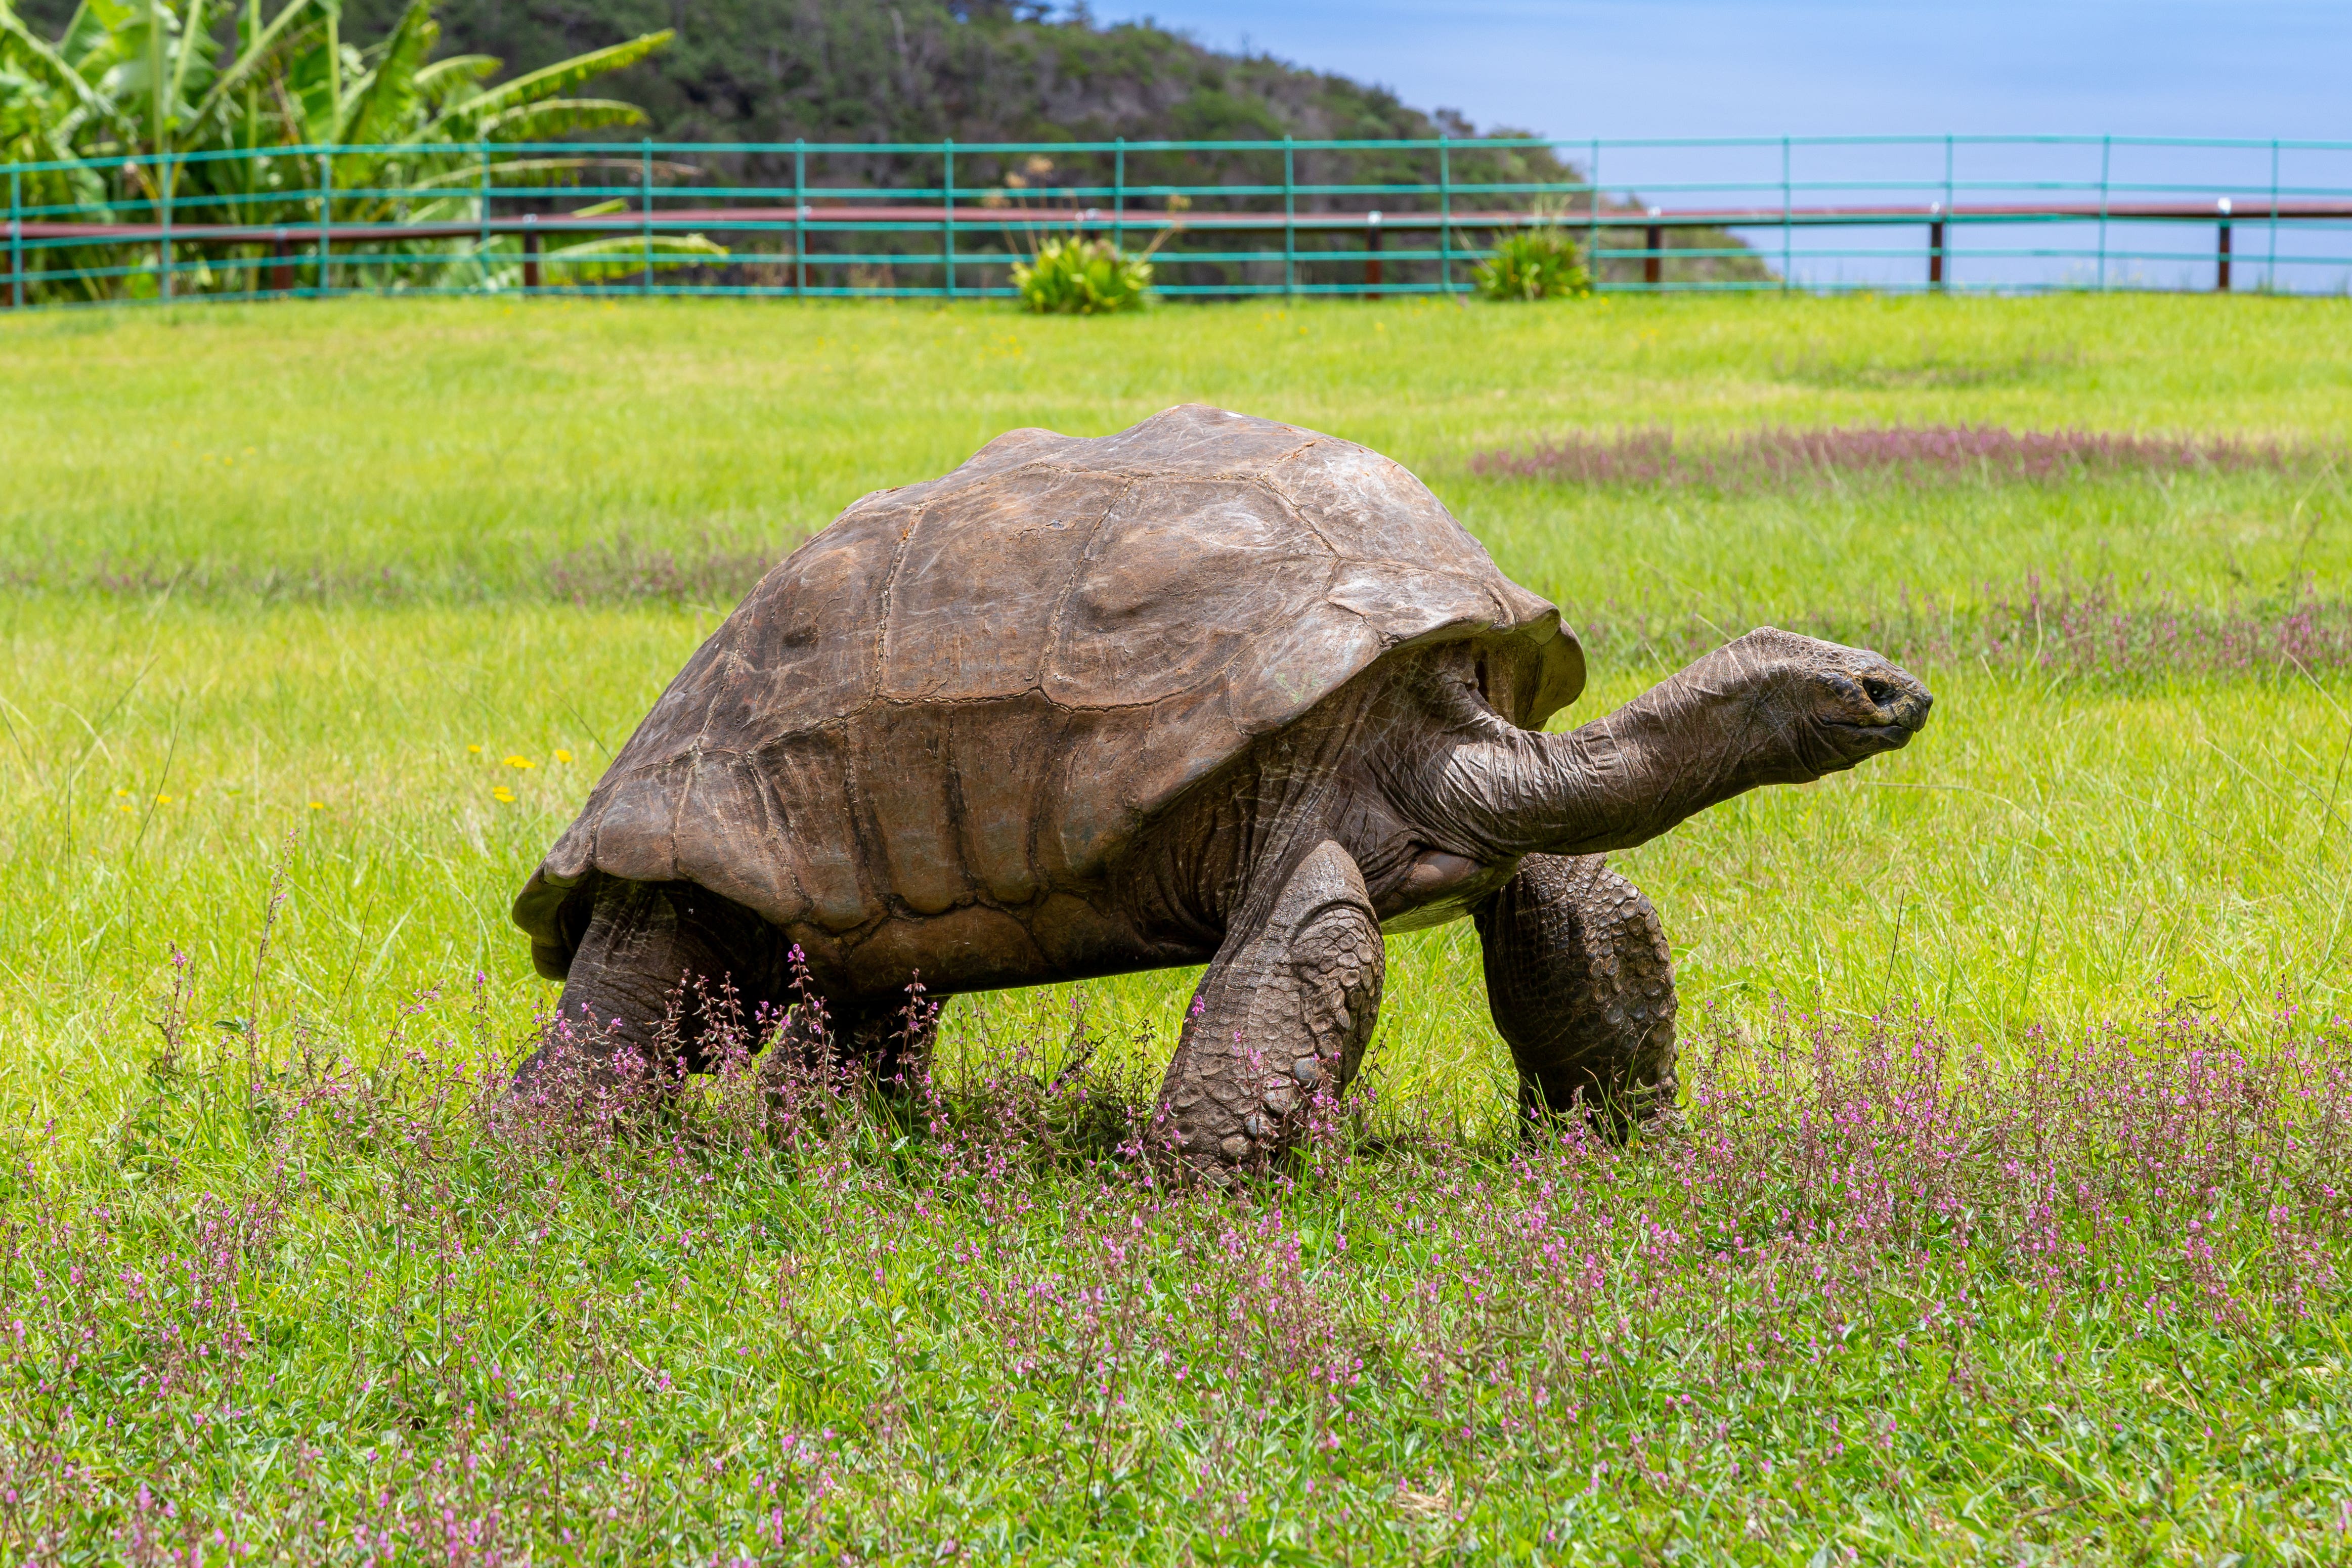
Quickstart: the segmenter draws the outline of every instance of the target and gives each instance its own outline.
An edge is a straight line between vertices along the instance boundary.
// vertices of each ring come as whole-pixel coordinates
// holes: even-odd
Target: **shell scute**
[[[1281,499],[1260,482],[1222,479],[1136,486],[1109,519],[1060,613],[1043,689],[1051,701],[1073,707],[1137,707],[1229,680],[1235,664],[1259,661],[1254,644],[1267,628],[1310,612],[1322,597],[1335,563],[1329,551],[1304,531]],[[1181,531],[1168,526],[1171,516],[1187,520]]]
[[[1148,814],[1136,809],[1139,799],[1164,804],[1237,754],[1249,737],[1230,716],[1229,690],[1223,683],[1177,695],[1140,709],[1078,709],[1070,710],[1061,754],[1054,759],[1041,802],[1042,829],[1036,837],[1048,873],[1086,875],[1118,851]]]
[[[740,841],[769,839],[790,830],[789,816],[774,789],[773,770],[761,766],[760,758],[730,755],[704,758],[693,770],[680,818],[691,826],[673,837],[675,875],[748,907],[788,911],[787,920],[806,911],[809,904],[786,857],[740,854],[735,847]],[[697,830],[702,823],[729,825],[725,832]]]
[[[1026,904],[1039,893],[1040,879],[1033,857],[1034,818],[1046,773],[1064,751],[1066,716],[1034,691],[1004,702],[955,707],[950,718],[950,742],[957,764],[954,783],[961,806],[958,825],[962,862],[987,898],[1001,905]]]
[[[1055,437],[1063,444],[1051,451],[1048,461],[1066,470],[1143,474],[1163,483],[1186,479],[1255,478],[1305,444],[1331,439],[1297,427],[1198,405],[1176,407],[1113,435],[1094,438]],[[1045,443],[1032,443],[1024,449],[1042,458],[1048,457]]]
[[[869,882],[852,805],[850,752],[846,725],[835,723],[779,737],[747,753],[747,760],[767,782],[772,798],[781,805],[781,831],[755,843],[726,842],[728,851],[781,859],[805,899],[804,914],[828,931],[846,931],[867,921],[877,899]],[[779,916],[760,904],[746,903],[781,925],[801,917],[798,912]]]
[[[1460,626],[1485,629],[1511,617],[1511,608],[1499,600],[1491,586],[1453,573],[1425,570],[1382,562],[1349,562],[1339,569],[1327,596],[1331,604],[1359,618],[1368,627],[1375,627],[1384,647],[1415,644]]]
[[[1364,669],[1385,650],[1384,636],[1376,623],[1333,605],[1327,595],[1296,616],[1267,621],[1252,645],[1248,679],[1231,680],[1226,689],[1225,715],[1233,734],[1246,739],[1287,723],[1336,687],[1326,679],[1330,668]],[[1206,764],[1212,769],[1224,759],[1221,755]]]
[[[889,889],[918,914],[939,914],[971,898],[959,846],[950,773],[954,763],[950,743],[950,704],[887,702],[873,704],[851,720],[852,762],[859,778],[877,784],[861,792],[874,822],[873,841],[882,848]]]
[[[689,717],[696,719],[692,739],[704,746],[741,751],[744,737],[772,735],[844,718],[869,701],[877,681],[877,609],[899,557],[901,531],[910,520],[907,509],[876,507],[846,516],[780,563],[692,658],[623,752],[657,753],[677,744]]]
[[[1048,654],[1053,615],[1100,526],[1130,487],[1116,475],[1075,475],[1018,468],[932,500],[908,529],[890,584],[882,637],[881,693],[890,700],[961,701],[1008,697],[1034,689]]]
[[[1316,531],[1350,559],[1403,563],[1455,562],[1466,552],[1485,552],[1418,479],[1395,461],[1351,444],[1327,442],[1290,454],[1269,470],[1265,479]]]
[[[698,762],[688,756],[619,782],[602,805],[593,823],[576,823],[548,857],[548,868],[573,880],[592,865],[614,876],[632,880],[675,880],[678,870],[674,826],[678,809],[691,795],[691,778]]]

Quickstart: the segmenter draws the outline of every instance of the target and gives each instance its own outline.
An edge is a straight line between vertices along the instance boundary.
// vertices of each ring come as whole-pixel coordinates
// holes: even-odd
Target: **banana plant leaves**
[[[387,37],[362,46],[341,37],[338,0],[84,0],[58,37],[41,37],[0,0],[0,171],[12,164],[78,164],[16,171],[17,201],[28,218],[91,223],[154,223],[166,210],[174,225],[318,225],[324,186],[327,218],[394,226],[477,221],[493,193],[552,195],[593,165],[583,157],[501,158],[496,147],[643,122],[635,106],[577,90],[664,47],[674,35],[657,31],[499,83],[499,62],[483,55],[432,58],[440,34],[429,0],[415,0]],[[391,232],[371,252],[438,258],[434,281],[496,286],[520,258],[513,238],[406,241]],[[139,268],[122,266],[122,248],[88,246],[39,252],[34,294],[140,292]],[[570,272],[594,277],[623,265],[625,247],[648,266],[725,254],[698,236],[668,236],[653,244],[592,241]],[[180,292],[252,289],[257,259],[219,255],[173,267]],[[399,268],[375,266],[369,282],[397,284]]]

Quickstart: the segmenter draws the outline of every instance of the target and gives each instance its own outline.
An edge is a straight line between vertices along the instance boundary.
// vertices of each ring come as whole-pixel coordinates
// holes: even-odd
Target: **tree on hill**
[[[1386,88],[1260,56],[1229,54],[1154,24],[1097,25],[1085,12],[1012,0],[444,0],[436,9],[451,48],[496,56],[516,71],[656,29],[674,29],[675,45],[614,79],[613,93],[644,108],[655,139],[682,142],[938,142],[1312,139],[1402,141],[1475,137],[1479,132],[1460,110],[1413,109]],[[1129,155],[1128,184],[1280,184],[1282,153]],[[1294,174],[1300,184],[1435,184],[1440,168],[1431,151],[1296,153]],[[1580,178],[1572,165],[1545,150],[1462,150],[1448,156],[1455,184],[1562,184]],[[938,159],[832,157],[810,173],[827,183],[932,184],[941,176]],[[1436,198],[1332,195],[1298,199],[1303,211],[1435,208]],[[1063,156],[1045,183],[1056,186],[1109,185],[1114,173],[1109,156]],[[1668,262],[1667,276],[1759,279],[1769,275],[1759,260]],[[958,158],[958,188],[1004,184],[1020,159]],[[711,173],[727,180],[789,179],[789,157],[730,159]],[[370,37],[394,17],[402,0],[345,0],[353,31]],[[1717,232],[1677,234],[1676,245],[1707,249],[1735,243]],[[1471,205],[1524,208],[1525,194],[1479,195]],[[1613,279],[1639,275],[1638,262],[1612,262],[1603,270]],[[1278,197],[1244,204],[1279,208]]]
[[[659,141],[716,142],[1063,142],[1160,140],[1424,140],[1479,133],[1459,110],[1412,109],[1388,89],[1262,56],[1231,55],[1153,24],[1097,25],[1085,13],[1016,0],[439,0],[434,8],[446,52],[494,57],[515,74],[656,31],[675,31],[672,46],[612,78],[605,90],[646,111],[645,133]],[[1280,152],[1130,154],[1124,169],[1127,185],[1281,185],[1285,155]],[[1402,147],[1368,152],[1297,152],[1292,173],[1301,184],[1437,184],[1438,154]],[[1115,166],[1110,154],[1057,154],[1041,180],[1021,157],[959,156],[958,189],[1110,186]],[[1448,153],[1446,173],[1455,186],[1573,184],[1578,171],[1546,149],[1463,148]],[[942,173],[938,156],[813,156],[810,179],[827,184],[936,186]],[[409,0],[342,0],[342,37],[367,40],[394,35]],[[773,183],[791,178],[789,153],[698,159],[717,183]],[[1437,197],[1335,194],[1297,198],[1303,212],[1435,209]],[[1759,259],[1669,262],[1668,277],[1769,277]],[[73,0],[17,0],[20,15],[54,33],[64,28]],[[1526,207],[1528,192],[1475,192],[1456,205]],[[1731,242],[1700,230],[1675,237],[1679,246],[1713,248]],[[1601,269],[1612,280],[1639,275],[1638,262],[1609,261]],[[1280,209],[1280,197],[1261,195],[1220,204]],[[1392,264],[1391,282],[1428,269]]]
[[[674,29],[678,45],[614,87],[648,111],[657,138],[680,141],[972,142],[1139,139],[1412,138],[1475,134],[1459,113],[1423,114],[1381,88],[1259,57],[1229,56],[1148,23],[1098,26],[1082,14],[1055,20],[1046,6],[971,0],[448,0],[436,8],[453,47],[499,56],[518,71],[647,31]],[[372,37],[396,18],[401,0],[349,0],[345,13],[354,32]]]

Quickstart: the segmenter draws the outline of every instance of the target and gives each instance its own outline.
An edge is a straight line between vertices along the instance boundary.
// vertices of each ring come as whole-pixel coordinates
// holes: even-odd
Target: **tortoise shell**
[[[514,912],[551,973],[569,963],[559,906],[592,868],[631,880],[695,882],[777,923],[845,934],[891,915],[930,916],[978,902],[1008,909],[1102,877],[1143,823],[1263,733],[1290,722],[1393,649],[1455,639],[1485,638],[1515,656],[1507,716],[1534,728],[1581,690],[1583,655],[1553,605],[1513,583],[1423,484],[1398,464],[1351,442],[1271,421],[1188,405],[1099,439],[1023,428],[1003,435],[942,479],[867,495],[770,572],[672,681],[519,897]]]

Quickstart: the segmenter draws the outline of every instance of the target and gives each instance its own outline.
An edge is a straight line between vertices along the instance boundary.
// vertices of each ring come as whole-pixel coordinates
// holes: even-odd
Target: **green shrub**
[[[1505,237],[1474,272],[1475,284],[1486,298],[1501,300],[1530,300],[1588,296],[1592,290],[1591,278],[1573,241],[1553,227],[1520,229]]]
[[[1072,237],[1044,241],[1031,262],[1015,264],[1010,270],[1024,308],[1034,312],[1090,314],[1139,307],[1145,302],[1154,272],[1147,256],[1130,256],[1108,240],[1088,240]]]

